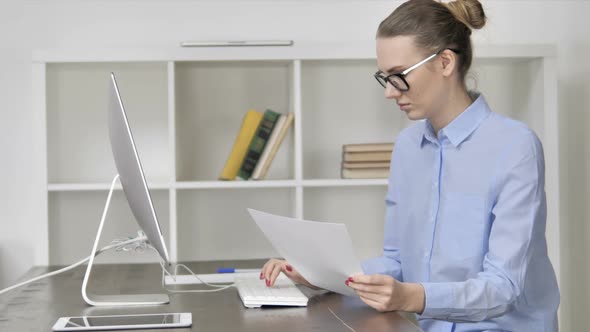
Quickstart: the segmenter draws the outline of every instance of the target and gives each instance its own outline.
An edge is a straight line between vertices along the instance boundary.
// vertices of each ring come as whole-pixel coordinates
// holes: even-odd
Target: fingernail
[[[288,265],[286,265],[286,270],[290,272],[292,272],[292,266]]]
[[[266,284],[268,288],[270,286],[270,282],[267,278],[266,280]]]
[[[261,271],[259,278],[261,281],[264,277],[264,276],[262,272]]]
[[[351,281],[347,280],[345,282],[346,286],[349,286],[349,282]]]
[[[353,278],[351,277],[350,276],[347,280],[347,281],[352,282],[354,282]]]

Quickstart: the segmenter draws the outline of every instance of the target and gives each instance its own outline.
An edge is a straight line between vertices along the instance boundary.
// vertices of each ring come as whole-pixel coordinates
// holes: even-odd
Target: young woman
[[[412,0],[403,4],[380,24],[377,34],[377,81],[384,87],[385,97],[397,103],[411,120],[425,119],[402,131],[398,137],[392,159],[387,197],[383,256],[363,262],[364,274],[352,276],[344,282],[355,291],[365,303],[379,311],[403,311],[417,313],[420,326],[427,331],[556,331],[559,294],[554,271],[548,258],[545,237],[546,215],[543,150],[539,138],[524,124],[507,118],[491,111],[483,95],[466,89],[465,78],[472,60],[471,30],[483,27],[487,19],[478,0],[466,0],[443,3],[432,0]],[[281,271],[297,282],[313,287],[285,261],[272,259],[264,265],[261,275],[270,287]]]

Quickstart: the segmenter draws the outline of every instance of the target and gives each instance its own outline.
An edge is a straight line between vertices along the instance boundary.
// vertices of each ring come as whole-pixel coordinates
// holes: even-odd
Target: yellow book
[[[257,128],[263,117],[263,114],[254,110],[249,110],[243,118],[241,126],[237,137],[236,138],[232,149],[219,178],[221,180],[235,180],[244,159],[248,150],[249,145],[256,132]]]

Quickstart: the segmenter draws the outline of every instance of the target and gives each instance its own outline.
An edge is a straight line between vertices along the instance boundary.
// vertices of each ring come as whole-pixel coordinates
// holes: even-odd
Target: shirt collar
[[[469,94],[474,101],[466,110],[461,113],[450,123],[439,131],[439,137],[446,136],[453,145],[453,146],[458,147],[466,138],[470,136],[491,111],[483,95],[476,92],[470,91]],[[425,140],[435,142],[439,140],[434,133],[434,130],[430,122],[427,119],[424,123],[423,139],[421,141],[422,146]]]

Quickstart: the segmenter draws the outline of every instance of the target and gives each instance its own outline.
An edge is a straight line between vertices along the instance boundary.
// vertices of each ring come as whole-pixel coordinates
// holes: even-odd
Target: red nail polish
[[[348,280],[345,281],[346,286],[348,286],[350,281]]]
[[[268,288],[270,286],[270,282],[267,278],[266,280],[266,284]]]
[[[286,265],[286,270],[290,272],[292,272],[292,266],[288,265]]]
[[[264,277],[264,276],[262,272],[261,271],[259,278],[261,281]]]
[[[351,277],[350,276],[347,280],[347,281],[352,282],[354,282],[353,278]]]

